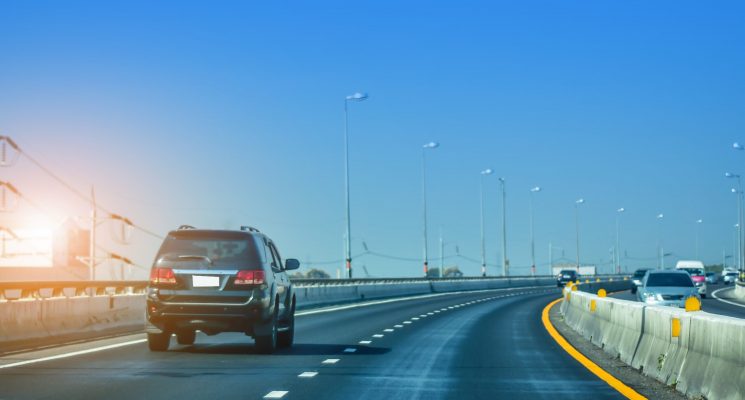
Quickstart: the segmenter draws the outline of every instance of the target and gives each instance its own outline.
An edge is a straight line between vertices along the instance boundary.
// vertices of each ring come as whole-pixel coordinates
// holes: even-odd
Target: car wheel
[[[634,294],[637,292],[637,288],[636,287],[632,287],[631,289],[631,293]]]
[[[275,306],[275,311],[272,318],[270,322],[270,333],[267,335],[257,335],[255,338],[256,347],[258,352],[264,354],[271,354],[276,350],[277,346],[278,333],[277,320],[277,316],[278,306]]]
[[[178,332],[176,336],[177,336],[177,340],[178,344],[183,345],[190,345],[194,344],[196,336],[196,332],[194,331],[185,331],[181,332]]]
[[[293,305],[289,317],[283,330],[278,332],[277,343],[278,347],[284,348],[288,348],[292,346],[294,341],[295,318],[294,317],[294,303]]]
[[[701,294],[701,298],[704,299],[705,299],[707,295],[705,294]]]
[[[147,333],[148,345],[150,351],[156,351],[161,352],[167,350],[169,346],[171,335],[171,333],[165,332],[161,333]]]

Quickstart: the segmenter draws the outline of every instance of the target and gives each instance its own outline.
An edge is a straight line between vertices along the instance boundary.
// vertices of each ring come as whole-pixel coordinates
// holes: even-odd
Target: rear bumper
[[[255,326],[270,319],[271,313],[271,302],[269,293],[262,297],[263,291],[251,292],[246,293],[245,302],[237,303],[231,303],[207,302],[197,302],[192,299],[188,302],[168,301],[161,298],[156,291],[148,293],[146,304],[146,323],[145,330],[149,333],[176,332],[180,330],[199,330],[209,334],[224,332],[242,332],[253,336]]]

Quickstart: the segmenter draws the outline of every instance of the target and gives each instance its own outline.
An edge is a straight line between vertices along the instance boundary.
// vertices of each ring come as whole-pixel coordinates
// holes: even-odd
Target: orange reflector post
[[[577,289],[577,285],[573,285],[571,288],[572,291],[577,291],[578,287]]]
[[[680,319],[676,318],[672,318],[671,323],[671,336],[676,338],[680,336],[681,326]]]
[[[597,277],[596,282],[601,282],[601,280],[602,279],[598,278]]]
[[[599,289],[597,293],[598,297],[604,298],[608,295],[607,294],[606,290],[601,288],[602,289]]]
[[[699,299],[693,296],[686,299],[685,304],[685,308],[686,312],[691,312],[700,311],[701,309],[701,303]]]
[[[590,310],[591,312],[595,312],[596,308],[596,302],[593,298],[590,303]]]

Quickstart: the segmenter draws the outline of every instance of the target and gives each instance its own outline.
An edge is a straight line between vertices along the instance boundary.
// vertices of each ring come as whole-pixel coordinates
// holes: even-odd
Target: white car
[[[737,271],[733,271],[729,270],[731,271],[725,271],[722,275],[723,283],[726,284],[731,284],[736,282],[738,276],[738,272]]]

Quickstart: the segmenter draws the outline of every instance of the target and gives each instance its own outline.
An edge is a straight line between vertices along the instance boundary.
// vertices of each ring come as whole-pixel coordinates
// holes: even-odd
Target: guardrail
[[[50,281],[48,282],[0,282],[0,301],[7,300],[22,300],[61,297],[101,296],[115,294],[144,294],[148,283],[147,281],[60,281],[54,282]]]
[[[573,329],[609,354],[647,375],[674,388],[690,397],[701,396],[708,399],[741,399],[745,397],[745,320],[712,314],[701,311],[687,312],[683,309],[648,305],[639,302],[603,297],[581,291],[565,290],[565,298],[561,305],[561,311],[567,324]]]

